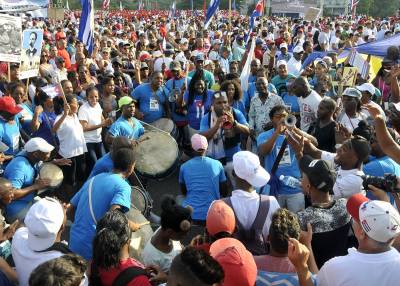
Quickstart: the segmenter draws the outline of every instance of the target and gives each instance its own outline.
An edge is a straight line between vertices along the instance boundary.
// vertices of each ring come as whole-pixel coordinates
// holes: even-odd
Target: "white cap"
[[[175,60],[183,63],[186,63],[187,60],[184,54],[185,53],[179,53],[179,54],[175,56]]]
[[[25,151],[29,153],[37,151],[40,151],[46,153],[53,151],[54,147],[55,146],[50,145],[47,141],[39,137],[36,137],[31,139],[25,144],[24,149]]]
[[[189,40],[186,38],[182,38],[181,37],[180,44],[185,44],[189,43]]]
[[[34,251],[41,251],[46,249],[53,245],[64,221],[64,210],[62,205],[55,199],[46,197],[40,200],[31,206],[26,215],[24,222],[28,230],[28,247]]]
[[[286,48],[287,50],[288,46],[286,42],[284,42],[280,44],[279,49]]]
[[[297,45],[293,50],[294,53],[299,53],[304,52],[304,50],[301,45]]]
[[[235,173],[238,177],[246,181],[253,186],[258,188],[263,186],[267,184],[270,178],[269,174],[261,165],[258,156],[253,153],[249,151],[240,151],[233,155],[233,165]]]
[[[287,62],[284,60],[279,60],[277,63],[277,67],[282,66],[280,65],[284,65],[287,66]]]
[[[376,94],[375,93],[375,87],[370,83],[365,83],[359,86],[356,86],[357,89],[362,92],[365,91],[369,92],[372,95]]]
[[[152,54],[153,57],[155,58],[162,57],[162,55],[163,55],[161,51],[157,50],[158,51],[154,51]]]

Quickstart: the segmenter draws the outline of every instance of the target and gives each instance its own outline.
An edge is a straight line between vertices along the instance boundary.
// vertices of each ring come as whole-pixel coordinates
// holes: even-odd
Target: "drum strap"
[[[112,286],[123,286],[127,285],[134,279],[139,276],[143,275],[147,276],[145,269],[136,266],[132,266],[125,269],[121,272],[118,275],[114,280],[112,284]]]
[[[89,207],[92,218],[93,219],[95,224],[97,224],[97,220],[96,219],[93,211],[92,200],[92,186],[94,178],[94,176],[90,181],[88,189],[88,195]]]

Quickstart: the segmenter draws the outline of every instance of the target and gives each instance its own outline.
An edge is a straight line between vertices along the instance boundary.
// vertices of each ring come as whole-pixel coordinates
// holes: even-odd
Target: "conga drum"
[[[42,179],[46,179],[50,180],[50,185],[48,189],[46,189],[38,191],[38,195],[49,189],[54,189],[58,188],[61,184],[63,180],[63,173],[61,169],[56,165],[52,163],[43,163],[40,169],[39,174],[39,178]]]
[[[168,133],[176,140],[177,140],[179,133],[178,135],[178,130],[175,124],[171,119],[165,118],[161,118],[155,121],[150,124],[151,125],[157,128],[158,129],[152,129],[155,130],[159,129]],[[151,127],[148,127],[148,130],[152,132]]]
[[[178,165],[179,159],[179,151],[177,143],[170,135],[160,131],[148,131],[138,139],[139,143],[135,149],[136,157],[136,163],[135,167],[137,172],[144,177],[156,179],[162,179],[173,173],[173,172]]]
[[[132,233],[131,238],[131,242],[129,248],[129,253],[130,257],[133,257],[143,263],[141,256],[141,254],[146,244],[151,238],[153,235],[153,231],[150,225],[151,224],[147,224],[142,226],[138,231]],[[146,218],[142,215],[140,211],[132,207],[127,214],[128,219],[136,223],[142,223],[147,222]]]

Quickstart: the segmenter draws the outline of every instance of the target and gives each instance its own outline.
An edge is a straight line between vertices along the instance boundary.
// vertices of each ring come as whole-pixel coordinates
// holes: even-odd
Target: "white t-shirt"
[[[260,201],[259,196],[256,191],[251,192],[247,192],[242,190],[234,190],[232,193],[231,200],[235,215],[240,222],[240,223],[246,230],[250,229],[253,224],[257,214],[259,206]],[[265,238],[268,237],[269,232],[269,228],[271,224],[272,220],[272,216],[275,211],[280,208],[279,204],[275,197],[270,196],[269,198],[270,202],[269,211],[263,227],[263,234]]]
[[[53,259],[57,258],[63,255],[61,252],[56,251],[40,252],[36,252],[30,249],[27,244],[28,238],[28,230],[25,226],[16,231],[13,237],[11,249],[12,249],[12,256],[15,263],[17,275],[18,277],[19,285],[24,286],[28,285],[29,278],[32,271],[38,266],[43,263]]]
[[[356,117],[352,117],[350,118],[344,111],[338,118],[338,123],[342,124],[348,131],[352,133],[353,132],[355,128],[357,128],[360,121],[368,119],[367,118],[367,116],[363,113],[359,113]]]
[[[57,135],[59,139],[60,144],[59,149],[59,153],[62,157],[66,158],[70,158],[78,156],[84,154],[87,150],[83,129],[76,114],[72,115],[73,116],[68,115],[57,131]],[[55,118],[55,124],[62,117],[62,113]]]
[[[316,120],[317,116],[317,112],[319,104],[322,99],[320,95],[316,92],[313,89],[310,94],[306,97],[305,98],[301,97],[298,97],[298,102],[300,109],[300,115],[301,119],[300,126],[303,131],[307,132],[309,128],[311,123]]]
[[[287,64],[288,68],[288,73],[292,74],[297,77],[301,75],[300,74],[302,69],[302,64],[300,59],[300,61],[296,60],[294,56],[292,56],[290,60],[289,60]]]
[[[332,258],[323,265],[317,276],[317,285],[322,286],[347,286],[386,285],[399,285],[400,277],[400,254],[393,248],[389,251],[383,253],[373,254],[367,254],[359,252],[354,248],[348,250],[349,255]]]
[[[170,64],[174,60],[168,57],[161,57],[157,59],[156,59],[154,63],[154,71],[162,71],[162,66],[164,62],[167,70],[169,70]]]
[[[344,170],[339,166],[334,163],[334,159],[336,155],[335,153],[326,152],[322,150],[321,159],[327,161],[331,167],[336,169],[336,179],[335,183],[333,187],[334,199],[344,198],[348,198],[354,194],[360,193],[366,195],[363,187],[363,181],[362,176],[365,175],[364,172],[358,169]]]
[[[146,245],[142,252],[142,256],[143,262],[146,265],[154,264],[159,266],[163,272],[168,272],[173,259],[177,255],[182,251],[182,244],[178,241],[172,241],[172,251],[168,253],[165,253],[157,249],[151,242],[151,240],[149,240]],[[160,229],[160,228],[156,230],[155,235]]]
[[[85,102],[80,108],[78,113],[78,117],[80,121],[85,121],[91,126],[97,125],[101,124],[102,120],[102,108],[101,108],[99,103],[96,103],[95,107],[93,107],[87,102]],[[84,132],[84,136],[86,143],[98,143],[102,141],[101,134],[102,128],[97,128],[99,129]]]

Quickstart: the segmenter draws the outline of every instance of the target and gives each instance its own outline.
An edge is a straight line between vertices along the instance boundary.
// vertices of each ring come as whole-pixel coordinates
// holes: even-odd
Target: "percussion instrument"
[[[151,123],[150,125],[160,130],[162,130],[168,133],[176,140],[177,140],[179,133],[178,135],[178,130],[175,124],[171,119],[165,118],[161,118]],[[151,127],[150,126],[148,130],[151,131]]]
[[[132,186],[131,197],[131,208],[135,209],[139,211],[147,218],[149,217],[153,206],[153,202],[148,192],[140,187],[136,186]]]
[[[135,149],[136,157],[136,163],[135,168],[138,173],[144,177],[156,179],[161,179],[166,177],[172,173],[178,165],[179,159],[179,150],[176,141],[167,133],[159,131],[148,131],[138,139],[139,143]],[[142,137],[147,139],[141,141]]]
[[[49,189],[54,189],[58,188],[61,184],[63,180],[63,173],[61,169],[56,165],[52,163],[43,163],[41,167],[40,166],[39,177],[41,179],[46,179],[50,180],[50,184]],[[41,190],[37,193],[39,194],[45,191],[46,190]]]
[[[129,247],[129,251],[130,257],[133,257],[143,263],[142,259],[141,254],[146,244],[151,238],[153,235],[153,231],[150,225],[144,216],[140,212],[140,211],[132,207],[127,214],[128,219],[136,223],[148,223],[141,226],[140,229],[135,232],[132,232],[131,237],[131,242]]]

